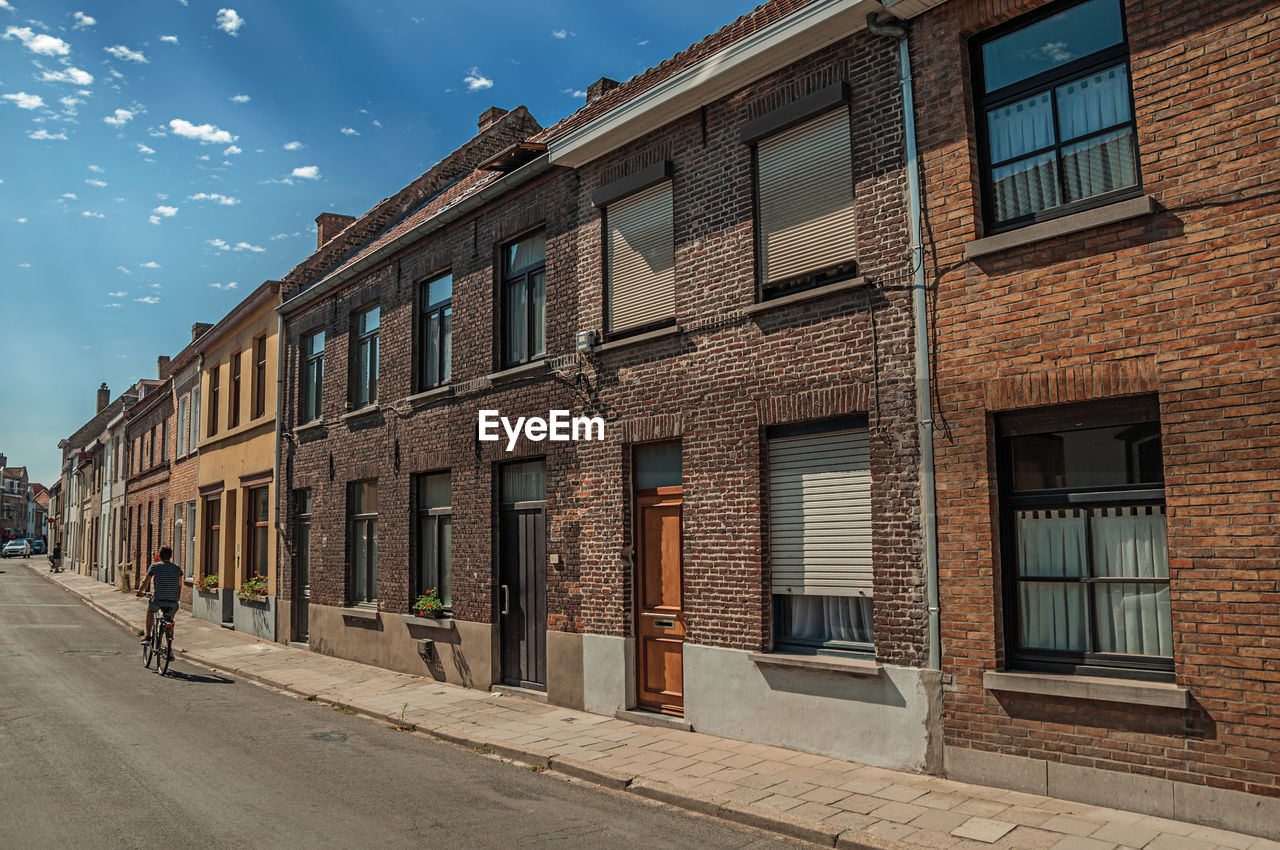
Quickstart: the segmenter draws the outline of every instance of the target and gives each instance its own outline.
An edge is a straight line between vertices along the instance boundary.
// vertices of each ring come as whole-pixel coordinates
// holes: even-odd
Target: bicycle
[[[166,675],[173,657],[172,649],[174,629],[174,621],[170,613],[162,609],[154,619],[151,638],[142,644],[144,667],[149,669],[153,658],[156,662],[156,671],[162,675]],[[147,594],[148,600],[153,599],[154,594]]]

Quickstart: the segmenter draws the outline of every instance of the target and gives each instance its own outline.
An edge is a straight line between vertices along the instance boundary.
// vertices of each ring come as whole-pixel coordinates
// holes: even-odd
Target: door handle
[[[504,584],[500,586],[501,602],[500,613],[504,615],[509,614],[509,589],[507,585]]]

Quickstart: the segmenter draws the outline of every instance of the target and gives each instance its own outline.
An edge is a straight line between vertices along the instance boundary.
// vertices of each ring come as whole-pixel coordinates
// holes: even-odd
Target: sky
[[[12,466],[27,466],[31,480],[51,485],[59,477],[59,442],[92,418],[97,386],[107,382],[113,398],[141,378],[156,378],[158,355],[174,355],[188,343],[193,322],[215,322],[263,281],[278,279],[315,249],[315,216],[326,211],[359,215],[404,186],[475,134],[477,117],[488,107],[525,105],[544,127],[581,107],[589,84],[603,75],[621,82],[653,66],[754,8],[752,0],[617,0],[608,4],[554,0],[496,0],[486,3],[332,0],[227,1],[0,0],[0,449]]]

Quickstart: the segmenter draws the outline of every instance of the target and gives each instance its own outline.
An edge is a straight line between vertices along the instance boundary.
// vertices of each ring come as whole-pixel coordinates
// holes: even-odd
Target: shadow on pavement
[[[171,668],[166,675],[166,677],[187,682],[209,684],[234,684],[235,680],[216,674],[211,675],[187,673]]]

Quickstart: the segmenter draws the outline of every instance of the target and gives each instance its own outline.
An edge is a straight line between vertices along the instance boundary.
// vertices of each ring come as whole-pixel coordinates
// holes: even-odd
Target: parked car
[[[43,540],[35,539],[30,539],[29,541],[31,545],[33,553],[37,555],[44,554],[46,550],[45,545]]]
[[[0,551],[0,555],[6,558],[13,556],[25,557],[29,556],[34,552],[28,540],[21,538],[17,538],[6,543]]]

